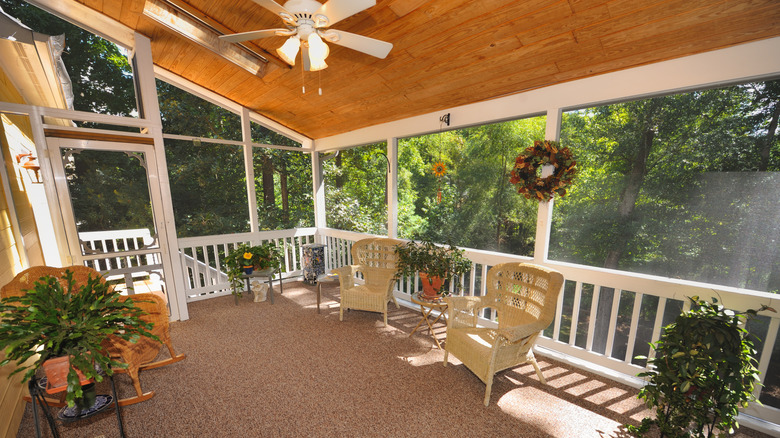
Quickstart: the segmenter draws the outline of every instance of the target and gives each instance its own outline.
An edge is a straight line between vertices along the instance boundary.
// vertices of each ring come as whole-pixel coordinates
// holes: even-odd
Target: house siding
[[[28,150],[35,150],[32,140],[32,132],[28,117],[2,114],[0,118],[0,147],[2,151],[4,171],[8,178],[0,180],[0,285],[4,285],[11,281],[17,273],[28,267],[24,265],[22,254],[26,256],[29,265],[44,265],[43,255],[33,214],[24,184],[23,178],[15,164],[15,155],[21,151],[19,145],[23,144]],[[14,363],[0,368],[0,438],[16,437],[25,407],[23,397],[26,393],[19,374],[9,377],[14,368]],[[4,72],[0,69],[0,100],[16,103],[25,103],[22,97],[13,87]],[[10,191],[12,200],[7,199],[6,192]],[[14,224],[18,224],[19,230],[14,230]],[[16,238],[23,235],[21,243]],[[5,357],[0,351],[0,361]]]

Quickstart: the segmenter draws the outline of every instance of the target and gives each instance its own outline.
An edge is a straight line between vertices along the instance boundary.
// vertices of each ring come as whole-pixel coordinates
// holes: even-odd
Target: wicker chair
[[[564,279],[559,272],[539,266],[521,263],[503,263],[490,268],[487,277],[487,294],[482,297],[445,297],[448,308],[447,332],[444,361],[444,366],[448,365],[448,354],[452,354],[486,384],[484,405],[488,407],[494,375],[499,372],[528,362],[532,363],[542,383],[547,384],[535,359],[532,348],[541,331],[548,327],[555,317],[557,301]],[[498,312],[498,329],[477,327],[477,317],[483,308],[493,308]]]
[[[138,374],[139,370],[155,368],[182,360],[187,356],[182,354],[176,355],[170,340],[167,305],[161,297],[155,294],[147,293],[132,296],[135,305],[147,313],[140,318],[145,321],[155,323],[151,331],[166,345],[170,353],[170,359],[152,362],[159,353],[162,344],[142,336],[135,344],[116,338],[110,337],[102,344],[113,357],[129,365],[127,369],[114,369],[115,372],[127,372],[138,395],[120,400],[119,404],[123,406],[147,400],[153,396],[153,392],[143,393],[141,389]],[[89,276],[103,278],[99,272],[87,266],[76,265],[62,268],[43,266],[37,266],[29,268],[17,274],[13,280],[0,289],[0,297],[19,296],[24,295],[25,291],[32,288],[38,279],[45,276],[52,276],[60,280],[64,287],[68,286],[62,278],[67,270],[71,270],[77,287],[85,283]],[[62,400],[49,400],[49,402],[59,406],[64,405]]]
[[[402,241],[385,238],[371,238],[358,241],[352,245],[351,252],[354,264],[345,266],[334,270],[339,276],[341,298],[340,303],[340,321],[343,321],[344,308],[382,313],[384,318],[384,325],[387,325],[388,302],[392,301],[396,306],[400,307],[395,299],[393,292],[396,270],[395,262],[396,258],[394,248]],[[361,273],[365,284],[356,284],[356,273]]]
[[[119,405],[124,406],[144,401],[154,396],[154,391],[144,393],[141,388],[139,376],[139,371],[156,368],[180,361],[187,357],[183,354],[177,355],[172,345],[169,330],[169,317],[166,303],[159,295],[152,293],[142,293],[122,297],[126,299],[132,299],[134,305],[145,312],[140,319],[154,324],[151,333],[157,336],[162,342],[158,342],[146,337],[141,337],[135,344],[117,337],[111,336],[102,343],[111,356],[128,365],[126,369],[116,368],[112,371],[118,373],[127,373],[136,391],[136,396],[119,400]],[[158,355],[163,344],[167,347],[171,357],[158,361],[152,362]]]

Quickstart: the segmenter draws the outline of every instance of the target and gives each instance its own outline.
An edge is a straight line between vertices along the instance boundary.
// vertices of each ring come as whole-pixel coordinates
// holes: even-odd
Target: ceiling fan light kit
[[[223,40],[234,43],[248,40],[279,36],[289,36],[282,46],[277,49],[277,53],[281,59],[291,65],[295,65],[295,59],[300,50],[304,71],[324,70],[328,65],[324,62],[329,53],[329,47],[323,40],[382,59],[388,55],[393,46],[389,43],[360,35],[328,28],[335,23],[376,5],[376,0],[329,0],[323,4],[315,0],[289,0],[282,6],[272,0],[254,0],[257,4],[277,14],[284,22],[288,29],[270,29],[246,32],[220,36]]]

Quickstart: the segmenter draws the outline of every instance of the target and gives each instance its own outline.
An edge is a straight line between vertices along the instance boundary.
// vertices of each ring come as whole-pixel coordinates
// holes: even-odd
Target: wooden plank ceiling
[[[245,46],[271,59],[255,75],[142,14],[147,0],[77,0],[82,3],[117,20],[151,39],[154,63],[314,139],[553,84],[721,48],[780,35],[780,9],[776,0],[379,0],[375,6],[335,24],[333,28],[391,42],[394,46],[387,58],[382,60],[331,43],[327,70],[303,73],[299,62],[292,68],[271,56],[285,40],[284,36],[251,41]],[[150,0],[168,7],[174,4],[216,31],[230,33],[284,27],[281,18],[250,0]]]

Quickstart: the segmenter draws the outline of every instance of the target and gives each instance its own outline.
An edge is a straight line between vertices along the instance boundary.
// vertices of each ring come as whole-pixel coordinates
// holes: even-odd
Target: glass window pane
[[[334,157],[323,162],[326,193],[327,227],[344,230],[377,234],[387,234],[387,216],[386,197],[387,175],[386,144],[382,142],[341,151]]]
[[[460,246],[529,256],[533,254],[538,203],[518,195],[509,180],[516,156],[524,149],[533,145],[533,140],[544,139],[545,117],[536,117],[432,134],[399,140],[399,236],[410,239],[430,239],[437,242]],[[444,167],[440,175],[434,174],[434,166],[441,162]]]
[[[766,135],[772,119],[772,106],[780,94],[780,82],[773,81],[654,98],[564,113],[562,143],[573,150],[580,172],[568,195],[555,201],[550,250],[550,258],[575,263],[764,291],[778,291],[780,286],[780,223],[777,219],[780,203],[775,188],[780,185],[780,150],[777,137]]]
[[[63,149],[63,159],[78,233],[97,231],[105,231],[135,229],[146,229],[151,237],[156,235],[151,205],[150,195],[145,165],[145,156],[141,153],[95,150]],[[120,248],[103,248],[103,252]]]
[[[298,142],[254,122],[250,122],[251,132],[251,142],[272,145],[290,146],[297,147],[302,147],[301,143]]]
[[[243,151],[241,146],[206,143],[194,146],[193,141],[165,140],[166,154],[174,213],[178,237],[187,237],[245,232],[249,231],[249,217]]]
[[[240,116],[219,106],[200,98],[163,81],[157,80],[157,92],[164,133],[207,138],[214,138],[238,141],[242,140]]]
[[[289,229],[299,227],[314,227],[314,216],[312,192],[312,172],[311,157],[307,153],[255,147],[254,152],[254,167],[258,212],[259,230]]]
[[[61,57],[72,87],[73,108],[77,110],[103,114],[138,117],[132,68],[127,58],[127,50],[36,7],[22,1],[2,2],[2,9],[8,14],[16,18],[33,31],[53,36],[64,35]],[[100,127],[96,124],[76,121],[79,126],[92,127]],[[131,129],[124,126],[123,130]]]

